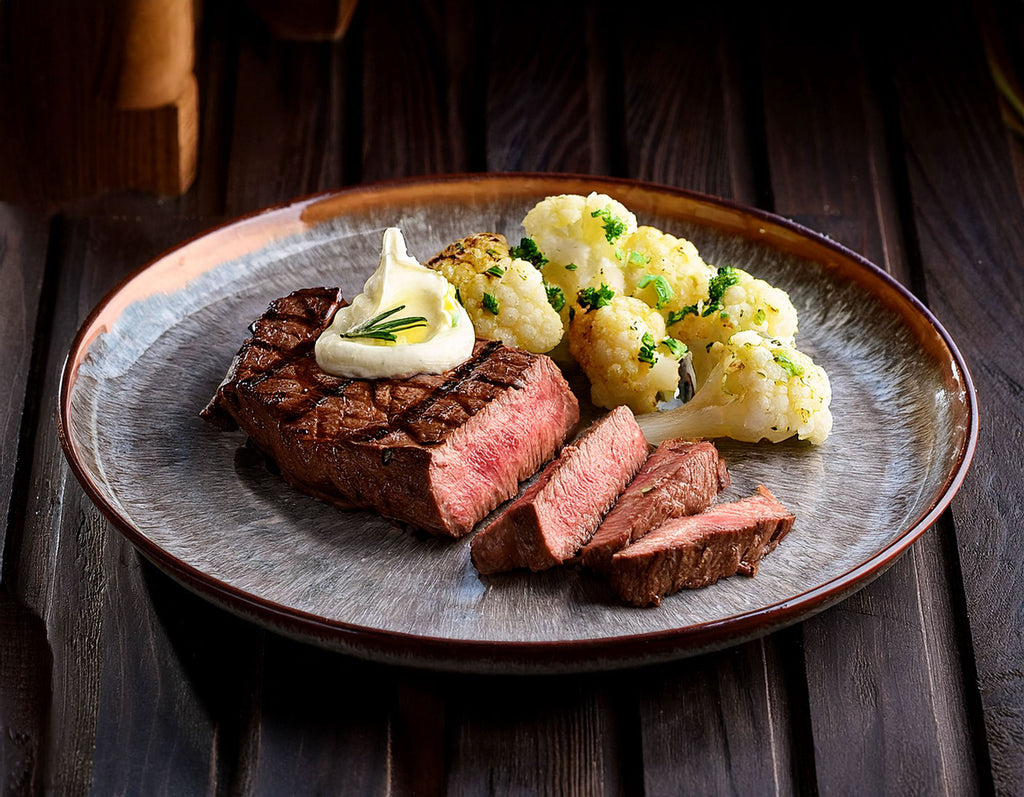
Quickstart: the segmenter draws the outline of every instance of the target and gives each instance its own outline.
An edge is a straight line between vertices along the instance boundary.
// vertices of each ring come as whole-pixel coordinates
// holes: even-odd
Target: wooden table
[[[1013,131],[1023,120],[1001,105],[998,89],[1021,65],[1021,8],[941,1],[914,19],[853,5],[842,24],[770,6],[692,6],[652,18],[643,6],[381,0],[362,4],[346,37],[334,45],[274,41],[244,9],[206,3],[198,63],[202,125],[198,182],[179,200],[115,194],[42,210],[0,205],[0,365],[10,387],[1,406],[0,786],[13,793],[581,793],[1024,793],[1024,455],[1024,149]],[[280,638],[213,608],[147,565],[87,500],[70,472],[56,439],[55,412],[60,367],[75,330],[94,303],[125,275],[176,242],[225,218],[321,189],[414,174],[520,170],[588,172],[645,179],[715,194],[779,213],[824,232],[891,271],[931,308],[957,341],[973,373],[982,410],[980,443],[970,472],[950,511],[883,576],[846,601],[802,624],[719,653],[643,669],[583,676],[483,677],[413,671],[356,660]]]

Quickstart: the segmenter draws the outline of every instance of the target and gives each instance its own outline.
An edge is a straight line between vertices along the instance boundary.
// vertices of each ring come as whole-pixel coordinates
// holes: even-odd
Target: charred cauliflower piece
[[[537,353],[548,352],[562,339],[563,328],[556,306],[564,302],[560,295],[546,286],[540,271],[527,261],[512,257],[506,239],[498,233],[479,233],[452,243],[428,262],[427,266],[443,274],[457,289],[459,298],[471,319],[478,337],[501,341],[505,344]]]

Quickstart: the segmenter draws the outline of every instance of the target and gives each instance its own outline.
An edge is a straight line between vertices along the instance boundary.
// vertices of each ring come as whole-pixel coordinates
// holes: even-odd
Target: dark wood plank
[[[610,168],[607,113],[610,76],[604,66],[614,59],[614,49],[601,50],[607,28],[600,27],[592,4],[574,2],[554,4],[533,1],[504,5],[485,24],[489,37],[482,61],[488,73],[486,100],[486,167],[492,171],[547,171],[607,173]],[[518,33],[510,40],[510,32]]]
[[[755,151],[756,143],[750,140],[751,115],[756,113],[747,96],[751,58],[748,42],[755,32],[739,20],[729,19],[729,10],[707,4],[680,6],[663,10],[655,27],[645,15],[629,15],[625,20],[610,19],[608,24],[625,26],[621,40],[623,53],[624,106],[621,111],[628,176],[731,198],[749,204],[758,204]]]
[[[344,118],[348,87],[352,81],[346,70],[351,60],[351,40],[348,35],[339,43],[298,43],[275,40],[255,18],[242,12],[236,30],[238,53],[232,133],[227,170],[225,208],[227,215],[235,215],[327,188],[340,186],[343,180],[344,160],[351,127]]]
[[[621,792],[624,778],[619,734],[622,729],[613,703],[612,676],[562,676],[501,679],[473,677],[446,684],[446,696],[460,720],[452,731],[448,792],[454,794],[612,794]]]
[[[101,792],[171,790],[171,784],[193,791],[213,789],[218,778],[217,755],[221,714],[237,695],[251,657],[246,627],[174,588],[172,598],[157,598],[144,581],[138,557],[128,543],[105,522],[72,477],[57,441],[54,413],[41,413],[35,438],[24,528],[19,529],[18,559],[11,586],[17,597],[43,618],[52,649],[52,716],[44,784],[51,793],[82,793],[92,787]],[[60,366],[77,326],[99,298],[121,276],[172,243],[206,225],[196,221],[171,225],[159,219],[148,224],[137,220],[98,220],[67,223],[61,230],[60,279],[54,290],[55,310],[39,403],[45,407],[55,407]],[[205,676],[216,685],[201,689],[192,658],[205,659]]]
[[[246,779],[238,784],[254,794],[321,794],[341,791],[363,794],[387,791],[390,751],[388,716],[394,688],[389,669],[268,635],[261,675],[258,722]]]
[[[0,574],[3,568],[5,545],[10,515],[10,507],[22,426],[26,410],[26,397],[40,295],[46,263],[49,231],[49,219],[0,202],[0,282],[5,287],[0,293],[0,316],[5,320],[0,334],[0,370],[6,377],[6,399],[0,406]]]
[[[970,793],[978,788],[978,775],[972,755],[964,672],[959,661],[956,619],[950,596],[957,586],[950,578],[943,537],[949,527],[933,528],[890,572],[863,591],[805,624],[805,662],[819,786],[825,792],[841,791],[855,779],[869,792],[901,791],[911,783],[927,792]],[[862,43],[851,27],[824,25],[817,17],[783,11],[764,16],[761,46],[764,82],[764,115],[774,209],[844,243],[911,284],[901,232],[894,224],[899,218],[879,97],[869,91],[872,85],[862,55]],[[880,765],[865,768],[868,759]]]
[[[5,320],[0,336],[0,371],[6,375],[6,399],[0,406],[0,641],[0,791],[11,793],[41,793],[49,695],[50,652],[41,618],[10,593],[5,564],[13,557],[18,533],[7,534],[10,527],[19,523],[22,498],[14,495],[19,453],[22,449],[21,427],[34,418],[35,396],[26,401],[39,303],[46,263],[49,219],[0,203],[0,282],[5,286],[0,295],[0,316]]]
[[[889,44],[898,94],[899,114],[905,144],[914,226],[928,303],[961,347],[972,373],[982,411],[980,441],[972,467],[952,508],[971,639],[965,658],[974,665],[984,722],[984,737],[995,789],[1004,793],[1018,792],[1024,782],[1024,642],[1019,630],[1024,599],[1024,581],[1021,577],[1019,531],[1024,525],[1020,486],[1024,478],[1024,456],[1020,442],[1024,433],[1024,365],[1019,355],[1024,339],[1024,208],[1017,190],[995,95],[968,8],[944,2],[924,22],[913,20],[916,37],[898,38],[912,28],[910,19],[894,27]]]
[[[362,181],[367,182],[401,176],[468,171],[471,162],[468,134],[480,124],[469,92],[474,79],[470,70],[475,49],[473,32],[475,21],[472,5],[460,0],[436,3],[413,0],[390,0],[368,4],[358,12],[365,15],[364,23],[362,86]]]

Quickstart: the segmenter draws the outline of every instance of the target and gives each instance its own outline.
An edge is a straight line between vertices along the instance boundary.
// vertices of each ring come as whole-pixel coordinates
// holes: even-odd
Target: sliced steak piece
[[[564,448],[558,459],[548,465],[533,484],[493,522],[473,539],[471,549],[473,563],[481,574],[488,574],[521,568],[539,571],[561,563],[574,556],[595,531],[605,513],[647,458],[650,449],[631,412],[625,407],[619,407],[593,423],[578,440]]]
[[[759,486],[757,495],[732,503],[716,505],[700,514],[672,519],[614,555],[611,560],[610,575],[611,586],[620,597],[637,606],[658,605],[664,595],[686,588],[699,588],[736,573],[755,576],[760,558],[773,550],[791,529],[795,519],[765,487]]]
[[[243,344],[219,389],[201,416],[222,428],[240,426],[266,455],[275,460],[286,480],[296,488],[344,506],[373,508],[382,514],[433,533],[456,537],[464,534],[497,505],[515,495],[520,481],[532,474],[556,452],[579,421],[579,405],[558,369],[550,359],[492,342],[478,341],[470,360],[447,373],[396,380],[343,379],[326,374],[316,365],[313,344],[343,301],[337,289],[305,289],[275,301],[251,327],[252,336]]]
[[[662,442],[646,462],[581,552],[584,565],[600,573],[607,573],[613,554],[670,518],[695,514],[709,507],[719,492],[730,484],[728,472],[714,445],[706,441],[669,440]]]

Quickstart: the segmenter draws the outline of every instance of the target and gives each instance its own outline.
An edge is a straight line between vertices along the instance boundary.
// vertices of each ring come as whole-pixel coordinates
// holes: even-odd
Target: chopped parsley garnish
[[[577,298],[577,302],[588,311],[598,309],[609,305],[614,295],[614,291],[609,288],[607,284],[602,283],[599,288],[586,288],[578,292]]]
[[[657,297],[656,309],[660,309],[673,298],[674,292],[671,286],[663,275],[655,275],[647,274],[642,277],[637,286],[640,290],[653,283]]]
[[[784,371],[788,373],[790,377],[798,377],[804,375],[804,368],[800,365],[794,362],[785,354],[781,352],[774,352],[773,357],[774,361],[780,365]]]
[[[367,338],[395,342],[397,333],[427,325],[426,317],[411,316],[388,320],[391,316],[406,308],[403,304],[379,314],[357,325],[351,329],[338,335],[343,338]]]
[[[565,270],[573,271],[577,270],[578,266],[574,263],[570,263],[565,266]]]
[[[548,302],[556,312],[561,310],[565,305],[566,301],[563,290],[560,287],[546,284],[545,286]]]
[[[609,206],[591,213],[592,218],[602,218],[606,239],[609,244],[614,244],[626,231],[626,223],[621,219],[612,213]]]
[[[543,256],[533,239],[528,237],[524,237],[518,246],[511,247],[509,253],[512,258],[525,260],[531,263],[535,268],[540,269],[550,261]]]
[[[717,276],[710,278],[708,290],[708,300],[701,314],[704,318],[722,309],[722,300],[727,289],[738,282],[739,276],[735,268],[727,266],[718,267]]]
[[[756,324],[762,324],[765,320],[766,315],[763,308],[759,308],[755,314],[754,319]]]
[[[650,263],[651,259],[650,255],[646,255],[634,250],[630,252],[627,261],[628,263],[638,265],[645,265]]]
[[[638,354],[638,361],[644,362],[653,367],[657,360],[657,355],[655,351],[656,343],[650,332],[645,332],[641,339],[641,345]]]
[[[670,337],[667,337],[661,342],[669,351],[675,359],[680,360],[684,358],[689,352],[688,347],[682,342]]]
[[[484,273],[488,275],[500,278],[504,275],[505,271],[504,269],[497,265],[493,265],[484,272]]]
[[[500,310],[498,299],[492,294],[485,292],[483,295],[482,304],[483,308],[487,310],[494,315],[498,315]]]
[[[677,311],[670,311],[667,318],[667,325],[669,326],[683,320],[687,315],[694,314],[698,314],[698,309],[697,305],[688,305]]]

